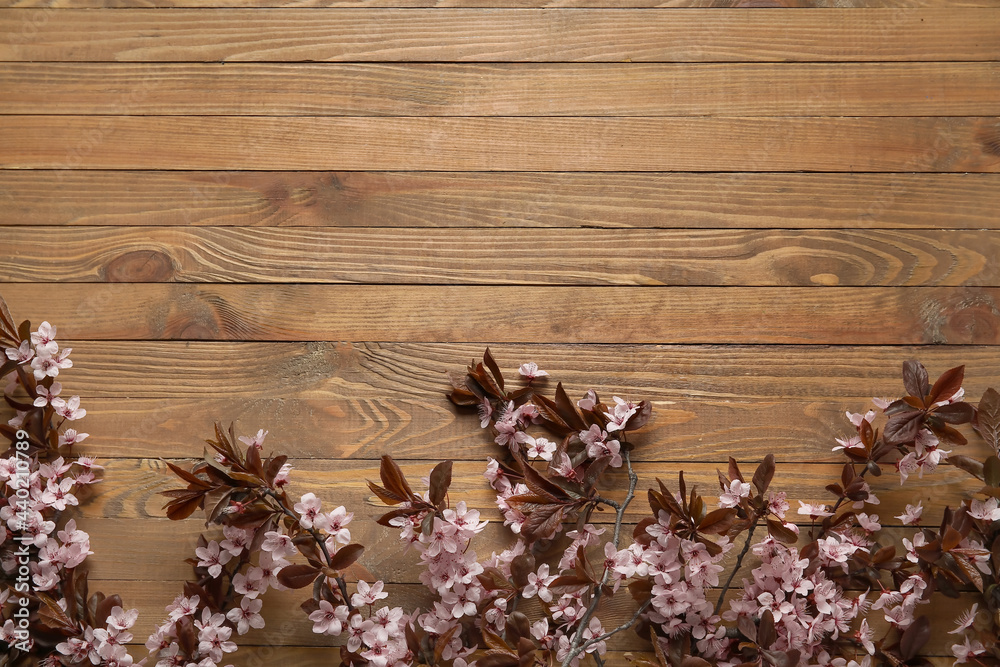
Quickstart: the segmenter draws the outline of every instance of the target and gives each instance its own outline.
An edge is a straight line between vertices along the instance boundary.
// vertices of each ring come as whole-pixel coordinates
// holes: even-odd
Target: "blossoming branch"
[[[89,486],[100,481],[101,466],[91,457],[79,455],[76,449],[89,435],[75,429],[76,423],[87,415],[77,396],[64,397],[60,372],[72,367],[71,348],[61,348],[56,340],[57,328],[44,321],[35,331],[27,320],[16,326],[5,302],[0,297],[0,348],[4,349],[0,371],[6,403],[16,415],[0,426],[0,433],[10,444],[0,459],[0,567],[0,665],[104,665],[108,667],[126,667],[133,662],[124,645],[133,639],[129,630],[136,620],[136,610],[124,611],[120,596],[89,591],[85,561],[91,553],[89,535],[65,514],[85,500]]]
[[[217,430],[210,454],[190,471],[170,467],[188,486],[169,493],[168,516],[181,519],[199,508],[223,529],[224,541],[204,539],[197,553],[196,579],[169,609],[170,618],[149,641],[161,665],[214,664],[236,648],[233,638],[261,625],[261,599],[267,588],[312,588],[302,606],[316,633],[341,637],[341,665],[485,667],[604,664],[609,639],[629,630],[648,642],[650,657],[632,657],[637,664],[682,667],[757,665],[920,665],[929,650],[930,619],[919,612],[936,596],[981,596],[958,620],[952,651],[958,663],[997,664],[997,562],[1000,558],[1000,394],[988,389],[977,407],[964,401],[962,366],[945,372],[933,386],[919,362],[904,363],[903,383],[908,395],[896,401],[874,399],[874,409],[847,415],[853,432],[832,448],[847,458],[838,479],[829,480],[829,503],[798,502],[794,512],[785,493],[771,488],[776,476],[775,457],[768,455],[746,476],[734,458],[718,476],[717,508],[678,472],[675,485],[659,481],[645,493],[650,512],[628,533],[624,518],[638,487],[632,434],[651,419],[651,403],[617,398],[606,405],[592,389],[574,401],[559,383],[549,395],[547,374],[532,363],[521,365],[517,387],[509,387],[490,351],[453,381],[452,402],[473,409],[499,449],[484,471],[511,537],[508,546],[481,554],[482,517],[452,490],[452,462],[439,463],[418,486],[411,483],[390,457],[382,457],[379,481],[368,486],[390,509],[377,522],[396,530],[405,549],[413,549],[430,596],[420,609],[376,605],[390,594],[381,581],[351,581],[351,566],[364,549],[351,542],[347,525],[354,515],[343,507],[327,510],[313,491],[290,497],[285,457],[261,458],[262,431],[253,439]],[[957,466],[985,483],[979,494],[943,511],[939,528],[920,527],[924,508],[910,505],[898,519],[913,531],[898,544],[876,514],[880,502],[870,483],[890,467],[907,484],[944,465]],[[953,452],[969,439],[957,427],[967,423],[994,451],[984,462]],[[607,601],[617,595],[632,599],[632,614],[609,623]],[[624,493],[610,472],[618,468],[628,481]],[[603,511],[611,514],[610,524],[596,520]]]

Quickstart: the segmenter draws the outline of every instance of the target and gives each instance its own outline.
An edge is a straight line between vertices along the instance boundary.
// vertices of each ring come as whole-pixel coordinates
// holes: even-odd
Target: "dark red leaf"
[[[930,638],[931,627],[930,622],[927,616],[920,616],[904,631],[899,641],[899,647],[900,653],[905,661],[909,661],[914,658]]]
[[[452,480],[452,469],[453,465],[452,461],[448,460],[440,463],[435,466],[431,472],[429,479],[430,485],[429,494],[430,502],[437,507],[442,508],[444,501]]]
[[[963,365],[948,370],[943,373],[934,384],[929,391],[929,396],[927,400],[928,405],[941,401],[948,400],[961,388],[964,377],[965,366]]]
[[[501,392],[504,388],[504,379],[499,367],[488,347],[487,347],[484,354],[484,361],[486,365],[492,373]]]
[[[926,368],[919,362],[915,360],[906,360],[903,365],[903,383],[906,390],[910,395],[923,400],[927,395],[929,391],[929,380]]]
[[[761,495],[766,492],[773,478],[775,470],[775,460],[773,454],[769,453],[757,468],[753,476],[752,483]]]
[[[295,589],[303,588],[311,584],[316,578],[320,574],[321,570],[310,565],[302,564],[294,564],[282,568],[278,571],[277,578],[280,583],[288,588]]]
[[[335,570],[340,571],[345,570],[357,561],[364,552],[365,547],[359,544],[349,544],[340,548],[336,553],[331,556],[331,562],[330,567]]]
[[[1000,392],[991,387],[986,390],[978,403],[974,425],[980,435],[994,451],[1000,450]]]
[[[933,414],[945,422],[951,424],[961,424],[968,423],[972,420],[975,413],[973,407],[968,403],[962,401],[937,407],[933,409]]]

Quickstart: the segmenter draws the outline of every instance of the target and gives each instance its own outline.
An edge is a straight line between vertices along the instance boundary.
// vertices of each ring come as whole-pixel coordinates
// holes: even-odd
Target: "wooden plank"
[[[132,457],[146,451],[152,441],[159,456],[188,457],[201,455],[214,422],[235,423],[239,433],[255,433],[261,428],[269,431],[284,453],[297,458],[376,459],[386,452],[405,459],[448,458],[458,460],[480,459],[491,438],[468,413],[458,414],[446,401],[443,391],[421,390],[408,398],[300,398],[246,397],[236,400],[207,395],[189,399],[175,398],[141,399],[86,398],[87,419],[78,428],[95,436],[87,440],[83,450],[102,459]],[[654,418],[641,437],[642,445],[634,455],[636,461],[726,461],[731,452],[770,451],[783,461],[842,462],[842,454],[833,452],[834,438],[854,434],[844,414],[865,410],[869,401],[849,398],[807,401],[764,399],[749,401],[678,397],[674,400],[654,400]],[[979,455],[979,450],[968,449],[964,454]],[[73,391],[77,391],[75,380],[68,380]]]
[[[0,126],[0,168],[196,169],[301,170],[650,171],[951,171],[1000,172],[1000,120],[993,117],[919,118],[407,118],[252,117],[32,116],[7,116]]]
[[[14,9],[0,10],[0,34],[10,35],[0,47],[2,61],[613,61],[695,62],[702,61],[988,61],[1000,58],[1000,10],[971,8],[958,13],[950,8],[868,9],[863,14],[836,8],[816,14],[781,8],[763,12],[717,9],[689,9],[683,12],[649,9],[575,9],[571,11],[451,9],[339,9],[276,9],[263,14],[249,9],[209,10],[176,9],[168,12],[140,9],[126,12],[63,10],[46,14],[44,21],[33,21],[28,13]]]
[[[74,367],[60,376],[68,392],[88,398],[208,400],[211,396],[231,400],[300,398],[328,402],[338,400],[425,400],[427,405],[447,410],[448,372],[461,372],[471,360],[483,357],[483,344],[383,343],[267,343],[184,341],[74,341],[63,334],[65,319],[57,319],[62,344],[74,347]],[[977,398],[990,386],[1000,387],[1000,362],[993,347],[979,346],[810,346],[802,347],[682,345],[515,345],[490,343],[491,350],[511,377],[519,363],[533,360],[563,383],[571,396],[582,395],[591,387],[604,397],[615,395],[659,401],[770,401],[785,399],[851,404],[856,412],[873,396],[898,398],[902,390],[901,365],[905,359],[919,358],[935,376],[956,365],[967,364],[966,392]],[[215,419],[230,420],[226,413],[207,414],[199,434],[210,430]],[[267,425],[248,423],[254,430]]]
[[[874,8],[995,7],[991,0],[213,0],[206,2],[199,0],[0,0],[0,7],[33,8],[47,10],[55,9],[90,8],[238,8],[250,7],[265,8],[303,7],[396,8],[462,7],[489,8],[755,8]]]
[[[314,635],[311,631],[312,624],[298,606],[308,595],[308,591],[296,590],[279,591],[273,590],[265,594],[261,612],[266,624],[263,630],[252,632],[237,640],[240,650],[226,657],[226,663],[246,652],[253,656],[256,649],[267,648],[268,654],[279,647],[292,646],[326,647],[339,645],[343,638]],[[120,593],[127,607],[138,608],[140,622],[134,630],[134,644],[141,644],[145,639],[141,630],[160,622],[166,615],[162,608],[180,594],[181,587],[172,582],[129,582],[113,580],[96,580],[91,589]],[[950,653],[949,647],[958,640],[947,632],[953,628],[953,620],[979,598],[968,593],[955,600],[936,595],[932,606],[919,606],[917,614],[928,614],[935,620],[927,646],[928,653]],[[410,609],[429,606],[432,599],[428,590],[422,586],[410,584],[390,585],[384,587],[389,596],[383,603]],[[606,628],[610,629],[627,620],[635,610],[636,605],[629,595],[618,593],[601,606],[598,614]],[[608,646],[611,651],[646,650],[650,645],[630,630],[609,639]],[[880,636],[886,629],[882,611],[877,610],[869,613],[870,623]],[[534,620],[542,614],[536,599],[523,602],[523,610]],[[621,665],[629,664],[619,657],[620,662],[612,662],[616,655],[611,652],[607,664]],[[133,646],[132,652],[136,658],[145,654],[142,646]],[[713,590],[708,599],[718,599]]]
[[[204,533],[210,539],[223,540],[222,530],[217,526],[206,529],[198,513],[194,518],[181,522],[171,522],[164,518],[131,519],[87,517],[77,518],[78,527],[90,534],[91,548],[95,555],[88,560],[90,579],[127,582],[155,580],[180,583],[192,578],[192,566],[184,560],[194,556],[198,537]],[[420,576],[424,568],[413,551],[406,551],[399,539],[398,531],[378,526],[372,517],[356,515],[356,520],[350,524],[351,541],[365,546],[365,552],[353,574],[398,584],[421,584]],[[480,558],[488,558],[490,554],[509,548],[515,541],[515,535],[499,521],[491,521],[474,539],[473,548]],[[912,539],[913,527],[885,527],[879,534],[880,544],[901,544],[901,538]],[[622,524],[622,546],[630,545],[635,524]],[[808,518],[799,516],[801,528],[799,546],[804,546],[809,528]],[[727,553],[720,563],[728,570],[735,565],[738,549]],[[747,573],[760,563],[751,552],[742,565]],[[128,551],[119,548],[126,541],[131,542]],[[756,543],[767,534],[756,532]],[[133,538],[138,534],[144,535],[140,541]],[[857,583],[848,587],[858,590]],[[557,544],[555,553],[562,551]]]
[[[87,516],[113,519],[163,518],[164,498],[158,494],[165,490],[182,486],[160,459],[117,459],[106,462],[105,481],[94,487],[94,495],[87,505]],[[294,459],[291,493],[313,492],[326,502],[345,506],[359,517],[377,517],[388,510],[367,487],[366,480],[378,478],[379,463],[375,461],[339,461]],[[901,487],[897,475],[889,469],[871,486],[881,502],[876,510],[886,526],[899,526],[899,520],[892,517],[902,514],[906,505],[923,503],[925,517],[939,517],[945,507],[981,488],[982,482],[951,466],[943,466],[935,472]],[[791,513],[796,515],[798,499],[806,503],[827,503],[831,497],[824,485],[839,480],[843,464],[779,463],[772,490],[787,492],[793,506]],[[471,508],[481,510],[484,520],[503,522],[503,518],[495,504],[496,495],[483,477],[489,450],[484,448],[480,462],[455,462],[452,487]],[[683,468],[688,487],[695,483],[708,502],[715,503],[718,482],[717,471],[723,464],[684,462]],[[682,466],[659,463],[638,463],[634,466],[643,490],[654,484],[657,476],[670,487],[676,487],[678,472]],[[607,497],[622,500],[628,485],[626,476],[620,468],[607,473]],[[416,486],[437,461],[400,461],[399,465]],[[650,507],[640,498],[626,510],[627,521],[635,524],[650,513]],[[605,512],[592,515],[592,523],[614,523],[614,515]],[[758,454],[740,458],[745,467],[757,462],[762,456]]]
[[[810,228],[995,229],[1000,227],[1000,177],[995,174],[781,174],[759,173],[707,174],[480,173],[362,172],[314,173],[304,172],[117,172],[61,170],[21,172],[0,170],[0,225],[173,225],[389,227],[521,227]]]
[[[12,310],[32,319],[44,318],[60,323],[67,337],[112,340],[232,340],[267,341],[378,340],[407,342],[630,343],[906,345],[911,344],[996,345],[1000,340],[1000,288],[856,288],[686,287],[535,287],[308,285],[65,284],[59,288],[60,301],[50,300],[51,288],[43,284],[21,284],[7,297]]]
[[[397,64],[248,64],[8,63],[0,65],[0,114],[423,116],[787,116],[959,116],[996,115],[1000,109],[1000,64],[978,63],[757,64],[445,64],[423,63]]]
[[[226,228],[20,227],[4,230],[5,244],[0,250],[0,282],[177,282],[439,284],[746,286],[999,286],[1000,268],[992,259],[1000,255],[1000,233],[993,231],[812,231],[576,230],[568,234],[565,230],[397,229],[344,230],[299,228]],[[500,277],[495,268],[516,261],[517,271]]]

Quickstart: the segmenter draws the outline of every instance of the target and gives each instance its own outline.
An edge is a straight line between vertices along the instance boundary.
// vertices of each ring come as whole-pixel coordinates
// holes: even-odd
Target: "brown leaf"
[[[758,625],[757,634],[757,645],[763,649],[769,648],[777,639],[777,635],[774,621],[772,613],[770,609],[766,609],[761,615]]]
[[[340,548],[336,553],[331,556],[331,560],[330,567],[335,570],[342,571],[346,569],[356,562],[364,552],[365,547],[359,544],[349,544]]]
[[[321,570],[310,565],[302,564],[294,564],[282,568],[278,571],[277,576],[279,583],[288,588],[295,589],[303,588],[311,584],[316,578],[320,574]]]
[[[394,495],[408,501],[415,496],[406,480],[402,471],[389,454],[381,456],[380,477],[384,488]]]
[[[956,402],[934,408],[932,414],[948,424],[960,424],[969,423],[972,419],[974,415],[974,409],[969,403],[963,402]]]
[[[967,472],[980,480],[984,480],[984,464],[970,457],[963,455],[949,455],[946,462]]]
[[[906,444],[912,442],[916,437],[923,423],[924,415],[921,411],[913,411],[896,414],[890,417],[884,429],[883,436],[886,443],[892,445]]]
[[[919,362],[915,360],[906,360],[903,365],[903,383],[906,390],[910,395],[923,400],[927,395],[929,391],[929,380],[926,368]]]
[[[779,541],[788,544],[793,544],[797,542],[798,536],[790,529],[786,527],[780,522],[772,519],[768,519],[767,524],[768,530],[770,535]]]
[[[567,395],[561,383],[558,383],[555,392],[555,404],[558,412],[563,421],[571,428],[577,431],[586,431],[588,427],[585,421],[578,411],[575,404]]]
[[[430,503],[437,507],[443,508],[443,503],[449,488],[452,481],[452,472],[453,462],[450,460],[439,463],[435,466],[430,474],[429,480],[430,484],[429,493]]]
[[[773,478],[775,470],[775,460],[773,454],[769,453],[757,468],[752,479],[753,484],[760,494],[764,494],[767,490]]]
[[[702,533],[709,534],[723,535],[731,528],[737,517],[737,512],[735,508],[719,508],[707,514],[703,520],[698,525],[697,530]]]
[[[492,373],[500,390],[503,391],[504,387],[504,379],[499,367],[494,358],[489,348],[487,347],[484,354],[484,361],[486,365]]]
[[[983,394],[978,404],[974,424],[978,432],[995,451],[1000,450],[1000,393],[990,386]]]
[[[515,557],[511,563],[511,578],[515,586],[519,588],[525,587],[528,583],[528,576],[535,571],[535,558],[530,552],[521,554]]]
[[[41,621],[47,626],[56,630],[62,630],[74,632],[77,631],[77,625],[50,596],[43,592],[38,592],[37,597],[45,604],[39,608],[38,614]]]
[[[899,647],[900,653],[905,661],[909,661],[913,659],[930,638],[931,627],[930,622],[927,616],[919,616],[902,634],[899,641]]]
[[[984,582],[981,574],[976,566],[969,560],[965,556],[958,554],[953,551],[952,555],[964,575],[969,582],[973,584],[981,594],[984,590]]]
[[[182,520],[187,518],[197,510],[202,504],[204,497],[204,492],[191,491],[187,496],[177,498],[167,503],[164,507],[168,519],[173,520]]]
[[[964,377],[965,366],[963,365],[945,371],[938,379],[930,389],[927,401],[928,405],[941,401],[948,400],[961,388]]]

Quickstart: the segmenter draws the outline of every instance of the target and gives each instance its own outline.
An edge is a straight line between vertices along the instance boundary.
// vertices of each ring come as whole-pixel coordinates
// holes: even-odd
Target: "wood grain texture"
[[[8,301],[15,312],[62,323],[68,337],[113,340],[256,340],[267,341],[376,340],[405,342],[618,343],[703,343],[836,344],[840,345],[909,344],[995,345],[1000,341],[1000,288],[830,288],[662,287],[531,287],[315,285],[189,285],[179,284],[93,285],[67,284],[59,289],[62,301],[54,303],[44,297],[51,288],[27,283],[16,290]],[[860,303],[872,317],[858,315]]]
[[[427,9],[337,9],[209,10],[176,9],[168,12],[140,9],[126,12],[63,10],[49,14],[39,26],[18,9],[0,10],[0,33],[11,36],[0,47],[1,61],[613,61],[693,62],[706,61],[988,61],[1000,58],[1000,10],[970,8],[959,14],[948,8],[869,9],[862,13],[837,8],[815,13],[780,8],[765,12],[717,9],[689,9],[682,12],[651,9],[574,9],[554,13],[537,10]]]
[[[1000,174],[805,174],[739,173],[723,174],[535,173],[319,172],[171,172],[46,170],[25,172],[0,170],[0,225],[140,225],[149,227],[175,225],[361,227],[426,227],[801,228],[1000,229]]]
[[[1000,233],[983,231],[915,231],[827,232],[805,231],[579,230],[568,236],[563,230],[399,229],[364,229],[349,231],[302,228],[223,228],[19,227],[4,231],[6,244],[0,248],[0,282],[101,282],[308,283],[701,286],[893,286],[1000,286],[1000,268],[992,260],[1000,255]],[[499,274],[496,267],[509,265],[513,273]]]
[[[335,7],[364,8],[384,7],[389,8],[470,7],[479,8],[559,8],[753,8],[757,9],[788,8],[898,8],[902,9],[946,7],[996,7],[992,0],[211,0],[207,2],[200,0],[0,0],[0,6],[29,9],[130,8],[271,8]]]
[[[32,116],[7,116],[0,128],[0,169],[29,168],[323,170],[628,171],[841,171],[1000,172],[1000,119],[994,117],[904,118],[435,118],[228,117]]]
[[[106,463],[105,481],[94,487],[94,496],[87,506],[88,516],[94,517],[134,519],[163,518],[164,499],[158,492],[181,486],[160,459],[117,459]],[[294,459],[292,479],[293,488],[312,491],[325,502],[346,506],[358,517],[376,518],[388,510],[367,487],[366,479],[378,479],[379,461],[338,461],[335,469],[329,462]],[[946,506],[982,487],[982,483],[961,470],[944,466],[915,483],[900,486],[898,475],[887,470],[875,488],[880,502],[877,512],[886,526],[901,525],[894,515],[902,514],[907,504],[923,503],[925,515],[939,517]],[[773,488],[787,492],[793,506],[789,514],[797,521],[797,500],[807,503],[826,503],[831,496],[824,486],[838,479],[844,464],[817,464],[797,463],[784,465],[779,461]],[[486,465],[485,457],[480,461],[454,463],[452,488],[460,491],[468,506],[481,511],[483,519],[502,522],[503,518],[496,506],[496,495],[483,476]],[[714,506],[718,484],[717,470],[722,463],[685,463],[683,468],[688,488],[697,483],[700,493]],[[661,463],[636,463],[635,468],[643,488],[650,488],[658,477],[671,487],[676,487],[680,466]],[[436,460],[400,461],[399,466],[415,485],[434,467]],[[622,469],[607,472],[607,497],[621,500],[629,483]],[[649,506],[640,499],[627,508],[625,516],[631,524],[650,514]],[[605,512],[593,514],[591,521],[596,524],[614,523],[614,515]],[[739,457],[747,466],[763,457]]]
[[[180,583],[192,578],[192,566],[184,560],[194,554],[199,535],[206,533],[208,539],[223,540],[223,535],[216,525],[206,531],[201,512],[182,522],[172,522],[164,518],[132,519],[90,517],[77,519],[78,526],[91,535],[91,547],[96,554],[106,554],[99,560],[94,558],[89,570],[91,579],[127,582],[163,581]],[[366,517],[363,523],[359,517],[350,524],[352,542],[365,545],[365,553],[358,565],[351,571],[352,576],[364,575],[368,581],[379,579],[396,584],[422,584],[420,577],[423,567],[413,550],[407,551],[399,539],[398,531],[384,528]],[[473,545],[478,554],[484,557],[511,547],[515,541],[513,534],[501,521],[491,521],[476,537]],[[913,527],[885,527],[880,534],[881,542],[901,544],[901,538],[912,539]],[[635,524],[622,524],[622,545],[630,545]],[[800,547],[804,546],[809,528],[809,518],[798,516],[805,521],[800,523]],[[135,540],[128,552],[115,548],[140,532],[145,535],[143,540]],[[759,565],[759,560],[751,551],[744,563],[745,573]],[[734,565],[738,550],[727,553],[721,562],[727,568]],[[557,544],[551,551],[559,554],[566,546]],[[858,590],[858,584],[847,584],[848,590]],[[754,542],[760,541],[764,536],[758,534]],[[597,561],[597,550],[592,548],[593,556]]]
[[[239,644],[241,649],[232,656],[237,659],[245,651],[244,659],[250,659],[258,650],[289,646],[312,646],[317,651],[322,651],[321,647],[337,646],[343,639],[314,635],[311,631],[311,623],[297,606],[306,597],[302,591],[269,591],[264,598],[265,602],[261,613],[267,624],[264,629],[245,636]],[[163,607],[181,592],[181,586],[173,582],[125,582],[111,579],[95,582],[95,587],[105,591],[120,592],[125,600],[155,598],[157,604],[139,604],[140,619],[160,619],[166,616]],[[390,594],[386,604],[408,606],[430,606],[430,597],[422,586],[403,584],[385,587]],[[635,604],[628,595],[619,593],[600,607],[600,615],[606,627],[613,627],[628,618],[635,611]],[[649,643],[637,637],[634,632],[626,632],[609,639],[609,665],[627,665],[620,652],[627,650],[641,651],[649,649]],[[973,596],[966,594],[958,599],[942,598],[937,604],[942,617],[950,619],[956,617],[973,602]],[[946,647],[954,643],[954,637],[946,635],[950,624],[940,623],[933,627],[929,647]],[[873,629],[883,635],[886,628],[880,613],[871,614]],[[524,601],[524,609],[531,615],[540,614],[536,600]],[[141,645],[145,637],[140,637],[132,641]],[[712,590],[710,599],[718,599]],[[337,654],[327,649],[328,656]],[[928,607],[918,607],[924,613]],[[617,657],[620,662],[610,662]],[[231,657],[227,655],[227,665]]]
[[[603,397],[614,395],[660,401],[770,402],[777,400],[800,400],[841,405],[846,401],[856,412],[873,397],[899,397],[901,388],[902,360],[918,358],[935,376],[956,365],[967,364],[965,387],[970,396],[980,396],[989,386],[1000,387],[1000,363],[995,348],[984,346],[789,346],[781,347],[741,345],[640,346],[615,344],[589,345],[525,345],[489,344],[495,356],[512,377],[518,363],[533,360],[565,384],[567,392],[581,396],[592,387]],[[298,398],[330,403],[339,399],[424,401],[430,410],[446,411],[451,408],[443,397],[449,390],[447,372],[461,372],[472,360],[483,357],[483,344],[397,343],[272,343],[183,341],[75,341],[62,337],[64,345],[74,346],[72,376],[64,373],[66,389],[87,398],[138,399],[234,400]],[[204,433],[224,414],[210,414],[198,428]],[[267,425],[248,424],[254,430]]]
[[[923,116],[996,115],[1000,109],[1000,64],[988,63],[691,64],[408,64],[256,64],[0,63],[0,114],[423,116],[815,116]]]
[[[416,390],[411,398],[333,398],[221,397],[137,399],[85,398],[87,417],[80,427],[95,436],[86,441],[85,451],[102,459],[136,457],[154,442],[157,454],[168,457],[191,457],[200,455],[216,421],[235,422],[239,433],[255,433],[262,428],[273,434],[274,445],[292,457],[330,460],[351,459],[377,459],[386,451],[402,459],[428,459],[479,460],[493,449],[487,432],[479,431],[470,413],[459,413],[443,401],[444,387],[439,392]],[[726,461],[731,452],[770,451],[783,461],[840,462],[843,456],[832,451],[836,438],[853,434],[844,411],[859,412],[868,407],[868,400],[847,398],[807,401],[790,399],[726,400],[677,396],[674,400],[654,400],[655,419],[640,437],[644,445],[632,455],[636,461]],[[976,455],[981,451],[970,446],[963,454]]]

